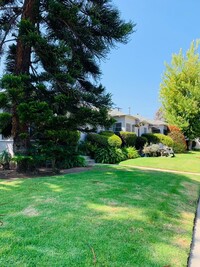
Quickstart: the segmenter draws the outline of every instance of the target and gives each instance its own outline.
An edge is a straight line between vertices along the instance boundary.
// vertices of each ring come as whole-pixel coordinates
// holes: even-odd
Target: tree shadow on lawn
[[[37,179],[17,180],[8,182],[4,181],[0,183],[0,193],[2,202],[8,202],[2,207],[4,225],[0,229],[3,237],[0,242],[2,250],[0,265],[7,266],[14,262],[14,266],[32,265],[37,266],[51,266],[55,262],[59,266],[138,266],[186,266],[192,234],[193,221],[199,190],[199,178],[177,174],[137,170],[120,167],[109,167],[105,169],[101,167],[85,173]]]

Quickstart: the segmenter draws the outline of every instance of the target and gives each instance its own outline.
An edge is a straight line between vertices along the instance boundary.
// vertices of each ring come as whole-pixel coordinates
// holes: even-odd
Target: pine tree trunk
[[[13,144],[13,148],[14,154],[27,155],[30,145],[29,126],[24,123],[20,122],[17,110],[18,106],[18,102],[14,102],[12,108],[12,134],[14,143]],[[16,51],[16,57],[14,74],[19,75],[23,74],[28,75],[30,74],[31,54],[31,46],[23,43],[21,39],[20,34],[18,37]],[[36,21],[36,16],[37,14],[36,10],[36,5],[38,2],[38,0],[26,0],[24,1],[23,12],[21,17],[21,21],[22,19],[26,20],[27,19],[34,24]],[[25,97],[29,100],[29,95],[28,90],[25,89],[26,93]],[[23,139],[20,134],[22,134],[23,132]],[[19,168],[20,170],[20,165]]]

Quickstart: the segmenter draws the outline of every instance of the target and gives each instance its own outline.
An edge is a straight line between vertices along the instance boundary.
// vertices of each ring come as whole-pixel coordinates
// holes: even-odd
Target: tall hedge
[[[122,140],[124,146],[128,146],[126,147],[133,146],[131,147],[135,146],[137,136],[136,133],[132,132],[128,132],[120,131],[120,136]]]
[[[161,143],[167,146],[172,147],[173,147],[174,143],[173,139],[169,136],[167,136],[163,134],[153,134],[158,138],[159,142],[157,143]]]
[[[156,144],[161,143],[167,146],[172,147],[173,147],[174,143],[171,137],[160,133],[155,134],[151,133],[147,133],[149,134],[142,134],[142,138],[143,137],[147,138],[149,144]]]
[[[101,147],[106,147],[108,145],[107,138],[107,137],[100,135],[96,133],[89,133],[87,136],[87,140],[91,142],[92,143],[94,143]]]
[[[139,150],[143,149],[144,146],[147,142],[148,144],[148,141],[146,137],[142,136],[138,136],[136,139],[135,146],[136,149]]]
[[[87,140],[95,144],[99,147],[108,147],[106,146],[115,147],[120,147],[122,145],[122,141],[119,136],[116,135],[112,132],[107,131],[103,132],[99,133],[101,134],[93,133],[89,133],[87,136]]]
[[[153,143],[154,144],[159,143],[159,139],[155,134],[151,133],[146,133],[148,134],[142,134],[142,137],[144,137],[148,140],[148,144]]]

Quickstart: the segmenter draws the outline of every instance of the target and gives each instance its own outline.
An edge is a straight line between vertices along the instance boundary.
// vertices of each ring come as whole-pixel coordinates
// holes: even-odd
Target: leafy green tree
[[[87,131],[89,125],[95,128],[99,125],[109,126],[113,121],[108,117],[108,109],[112,106],[111,96],[99,82],[100,75],[99,60],[105,58],[110,49],[118,42],[126,44],[134,26],[131,22],[126,23],[120,17],[119,11],[114,7],[109,0],[45,0],[26,0],[22,1],[12,0],[0,0],[0,33],[1,37],[0,52],[6,56],[6,63],[5,74],[1,80],[1,87],[5,90],[0,93],[0,107],[8,112],[0,117],[0,123],[1,131],[7,135],[10,128],[14,141],[14,154],[28,155],[30,151],[30,139],[34,137],[45,139],[45,131],[57,130],[61,132],[65,129],[74,131],[79,130]],[[54,135],[51,140],[56,140]],[[5,115],[8,119],[5,123]]]
[[[167,122],[180,128],[184,134],[186,136],[190,139],[200,136],[200,59],[198,51],[200,43],[198,39],[196,42],[192,42],[190,47],[187,51],[185,56],[181,49],[178,54],[173,54],[171,64],[166,64],[166,68],[160,88],[160,95],[162,103],[162,109],[164,113],[164,116]]]

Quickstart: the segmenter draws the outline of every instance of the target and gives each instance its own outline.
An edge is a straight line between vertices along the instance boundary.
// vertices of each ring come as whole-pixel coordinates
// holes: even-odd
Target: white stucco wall
[[[156,128],[160,129],[160,133],[163,134],[164,134],[164,132],[165,126],[163,125],[159,125],[161,126],[156,126]]]
[[[139,134],[140,136],[145,133],[150,133],[149,132],[149,124],[145,124],[139,127]],[[145,131],[146,128],[146,132]]]
[[[128,116],[123,116],[125,117],[114,117],[114,118],[116,121],[116,123],[121,123],[122,125],[122,131],[127,131],[126,128],[126,124],[130,124],[131,128],[131,132],[132,130],[132,125],[135,125],[136,121],[135,123],[135,119]],[[135,127],[135,131],[137,134],[137,132]]]
[[[13,141],[11,140],[0,140],[0,153],[5,150],[8,151],[13,157]]]
[[[196,144],[195,148],[198,149],[200,149],[200,138],[196,138],[195,140]]]
[[[12,138],[4,139],[3,140],[1,133],[0,135],[0,153],[5,150],[9,152],[13,157],[13,142]]]
[[[115,117],[113,118],[117,121],[114,123],[122,123],[122,131],[125,131],[125,117]],[[114,126],[113,125],[112,130],[114,130]]]

